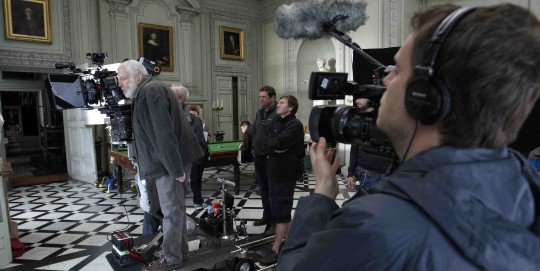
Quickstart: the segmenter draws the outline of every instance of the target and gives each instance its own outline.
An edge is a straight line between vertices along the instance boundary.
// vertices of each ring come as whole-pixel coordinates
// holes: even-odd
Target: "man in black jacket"
[[[269,193],[271,212],[271,221],[275,226],[275,233],[274,242],[271,249],[259,262],[264,265],[269,265],[275,262],[278,253],[283,240],[286,236],[290,225],[294,192],[297,179],[302,175],[303,167],[303,158],[305,153],[303,140],[304,136],[302,123],[295,117],[298,107],[298,101],[293,95],[283,95],[280,99],[277,105],[276,112],[276,117],[271,126],[266,126],[268,145],[270,150],[268,161]]]
[[[180,265],[188,255],[185,197],[187,185],[184,181],[189,173],[193,162],[198,160],[203,154],[195,136],[184,116],[177,100],[170,88],[162,82],[148,75],[146,69],[140,62],[133,60],[123,61],[117,70],[119,85],[127,98],[133,99],[132,121],[135,147],[137,155],[138,171],[140,178],[146,180],[147,184],[151,183],[155,184],[163,217],[162,223],[163,231],[162,257],[142,270],[161,270]]]
[[[323,137],[310,150],[316,181],[315,193],[299,201],[287,241],[278,259],[278,270],[540,270],[540,177],[523,156],[506,146],[515,139],[521,127],[540,95],[540,21],[526,9],[512,4],[503,4],[472,9],[448,5],[431,6],[415,14],[412,19],[412,32],[395,56],[396,68],[383,80],[387,89],[381,98],[377,125],[389,138],[403,163],[392,174],[379,193],[362,196],[358,194],[340,207],[334,202],[339,189],[335,174],[339,161],[328,163],[334,151],[326,152],[326,141]]]
[[[267,142],[267,133],[264,126],[269,126],[275,117],[276,115],[275,110],[276,104],[275,100],[276,92],[274,88],[270,86],[264,86],[259,91],[259,100],[262,107],[257,113],[253,127],[253,151],[256,179],[258,183],[260,193],[263,207],[263,217],[252,224],[255,226],[259,226],[266,225],[265,234],[272,235],[275,228],[273,228],[270,222],[271,220],[271,212],[269,202],[268,177],[268,160],[269,148]]]

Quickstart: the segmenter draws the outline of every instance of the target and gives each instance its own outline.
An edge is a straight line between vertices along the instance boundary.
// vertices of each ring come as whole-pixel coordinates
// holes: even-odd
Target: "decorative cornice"
[[[184,8],[194,9],[195,10],[199,10],[200,8],[200,0],[177,0],[178,3],[177,8],[178,10],[178,6],[180,6]]]
[[[200,8],[196,8],[180,5],[176,5],[175,7],[178,13],[180,13],[181,17],[181,22],[184,22],[193,23],[193,18],[199,14],[200,12]]]
[[[133,1],[131,0],[106,0],[108,3],[110,7],[109,13],[114,13],[127,14],[126,11],[126,7]]]
[[[244,19],[246,18],[241,18],[233,16],[221,14],[212,13],[212,18],[214,21],[219,20],[240,24],[247,25],[249,24],[250,20]]]
[[[0,65],[4,66],[23,67],[28,67],[28,70],[39,70],[44,68],[49,69],[53,69],[55,63],[60,62],[72,61],[72,47],[71,34],[70,9],[69,5],[70,1],[66,0],[61,2],[63,3],[62,10],[63,14],[62,18],[63,30],[64,30],[62,43],[63,45],[62,53],[51,53],[19,51],[9,50],[0,50]]]
[[[238,18],[248,18],[258,20],[262,19],[262,11],[261,7],[259,3],[253,1],[237,0],[201,0],[201,7],[204,11],[209,12],[215,14],[232,14]]]

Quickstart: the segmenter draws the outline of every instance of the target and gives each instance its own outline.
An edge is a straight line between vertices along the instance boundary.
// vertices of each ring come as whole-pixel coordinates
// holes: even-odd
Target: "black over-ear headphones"
[[[433,124],[443,117],[449,112],[450,106],[450,93],[445,83],[436,76],[435,66],[438,53],[442,45],[456,24],[464,17],[476,9],[473,7],[462,7],[453,12],[442,21],[437,28],[430,39],[427,51],[421,63],[414,68],[414,77],[411,83],[407,87],[405,95],[405,103],[406,109],[411,117],[424,125],[429,125]]]

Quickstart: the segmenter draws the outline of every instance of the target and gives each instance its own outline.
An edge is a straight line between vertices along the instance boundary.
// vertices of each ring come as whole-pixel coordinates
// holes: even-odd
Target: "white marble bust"
[[[318,58],[316,62],[318,67],[318,71],[321,72],[328,72],[329,70],[330,69],[326,68],[326,60],[323,58]]]

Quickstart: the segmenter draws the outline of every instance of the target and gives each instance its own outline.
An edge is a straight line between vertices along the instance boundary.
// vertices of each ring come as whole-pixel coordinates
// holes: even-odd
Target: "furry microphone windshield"
[[[367,18],[365,12],[367,4],[363,1],[357,0],[304,0],[281,6],[276,10],[275,23],[275,31],[278,36],[282,38],[305,38],[314,40],[326,36],[330,36],[329,31],[336,30],[342,32],[354,31],[360,26],[364,24]]]

